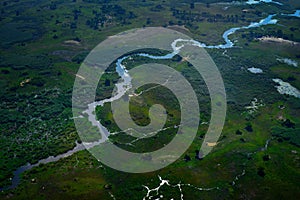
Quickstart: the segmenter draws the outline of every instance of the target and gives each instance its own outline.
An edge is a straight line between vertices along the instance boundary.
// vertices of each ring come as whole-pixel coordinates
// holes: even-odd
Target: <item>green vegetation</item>
[[[39,166],[22,174],[21,184],[15,189],[1,192],[0,199],[112,199],[112,195],[117,199],[142,199],[148,191],[142,185],[154,188],[159,185],[158,175],[174,184],[183,183],[205,188],[219,187],[211,191],[200,191],[192,187],[182,187],[184,199],[294,199],[300,195],[299,189],[300,168],[299,164],[300,128],[300,100],[291,96],[281,95],[277,92],[272,78],[279,78],[300,89],[300,69],[278,62],[276,58],[289,58],[300,63],[299,44],[260,41],[256,38],[267,36],[278,37],[300,43],[299,18],[283,16],[279,13],[292,13],[300,6],[298,0],[289,0],[283,7],[273,4],[243,5],[216,4],[217,0],[204,0],[199,3],[191,0],[187,1],[168,0],[164,1],[78,0],[39,1],[35,0],[9,1],[1,1],[0,32],[0,117],[0,188],[10,185],[14,170],[27,163],[34,163],[43,158],[60,154],[74,148],[76,140],[80,142],[73,121],[71,107],[72,88],[78,68],[90,50],[107,37],[128,29],[155,26],[169,27],[185,33],[197,40],[211,45],[223,43],[222,33],[230,28],[243,26],[258,21],[272,13],[277,13],[280,25],[270,25],[257,28],[238,31],[230,37],[237,47],[230,49],[207,49],[223,76],[227,94],[228,112],[221,138],[211,154],[203,159],[199,159],[198,153],[208,126],[204,123],[200,126],[195,140],[192,145],[179,160],[166,168],[155,172],[144,174],[130,174],[119,172],[102,165],[86,151],[81,151],[60,161]],[[149,121],[148,114],[150,106],[156,103],[163,104],[167,108],[168,119],[165,128],[170,127],[151,138],[139,140],[130,145],[134,139],[123,132],[111,136],[110,140],[120,147],[135,152],[143,152],[158,149],[169,142],[177,131],[175,127],[180,121],[180,109],[177,101],[169,90],[163,87],[157,87],[131,99],[129,112],[138,125],[147,125]],[[177,56],[170,60],[155,61],[169,66],[181,72],[191,84],[197,95],[201,112],[201,123],[210,121],[210,105],[208,93],[205,83],[189,63]],[[96,95],[96,100],[110,97],[118,77],[113,63],[99,82]],[[109,103],[96,109],[97,116],[112,133],[120,131],[113,120]],[[167,199],[180,199],[180,192],[175,188],[163,186],[160,192]],[[130,69],[141,64],[153,62],[153,60],[132,55],[133,60],[126,60],[126,67]],[[252,113],[246,108],[255,97],[264,104]],[[251,74],[246,68],[257,67],[263,70],[264,74]],[[156,49],[144,49],[140,51],[152,54],[166,54]],[[138,89],[137,93],[154,86],[147,85]],[[234,179],[239,175],[239,180]]]

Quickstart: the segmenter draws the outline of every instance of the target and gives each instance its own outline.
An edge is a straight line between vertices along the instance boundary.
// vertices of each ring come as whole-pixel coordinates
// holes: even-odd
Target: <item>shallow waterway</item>
[[[284,5],[282,3],[271,0],[249,0],[245,3],[251,5],[255,4],[264,3],[272,3],[280,5]]]

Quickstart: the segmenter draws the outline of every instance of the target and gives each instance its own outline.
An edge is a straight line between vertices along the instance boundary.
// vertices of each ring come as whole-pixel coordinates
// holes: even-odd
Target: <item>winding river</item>
[[[49,157],[41,160],[35,164],[31,164],[29,163],[25,165],[20,167],[14,171],[11,185],[0,189],[2,191],[16,188],[19,184],[21,179],[21,174],[25,171],[29,170],[39,165],[57,161],[62,158],[68,157],[77,152],[82,150],[91,148],[104,142],[107,140],[110,133],[96,118],[95,114],[93,113],[97,105],[98,106],[103,106],[105,103],[114,101],[120,98],[130,89],[131,85],[131,78],[128,73],[125,66],[121,63],[126,59],[130,57],[128,55],[117,60],[116,67],[116,71],[123,81],[116,84],[116,89],[117,93],[113,97],[89,104],[87,110],[83,112],[88,115],[88,118],[92,125],[98,127],[101,131],[102,139],[96,142],[90,143],[86,143],[80,144],[76,142],[76,146],[71,150],[67,152],[54,157],[53,155]],[[169,54],[162,56],[155,56],[143,53],[136,54],[139,56],[146,57],[153,59],[170,59],[179,53],[182,46],[176,46],[179,42],[210,49],[223,49],[232,48],[235,44],[228,37],[233,34],[238,30],[254,28],[266,25],[275,24],[279,21],[277,19],[273,19],[277,14],[273,14],[258,22],[254,22],[247,26],[232,28],[224,32],[223,37],[226,44],[222,44],[213,46],[204,44],[194,40],[188,40],[178,39],[174,41],[171,45],[172,45],[173,52]],[[300,17],[300,10],[298,10],[293,14],[281,14],[293,17]],[[253,1],[249,0],[250,4],[254,2],[264,2],[268,3],[273,1],[271,0],[267,0]]]

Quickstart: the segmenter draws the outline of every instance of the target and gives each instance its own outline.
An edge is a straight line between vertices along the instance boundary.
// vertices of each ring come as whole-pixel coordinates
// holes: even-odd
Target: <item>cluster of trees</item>
[[[212,14],[205,12],[203,12],[201,13],[184,10],[179,10],[175,8],[171,8],[171,9],[173,16],[179,20],[184,21],[184,23],[195,22],[201,22],[205,21],[213,23],[217,22],[230,23],[237,23],[240,21],[238,20],[244,21],[245,19],[245,15],[240,15],[242,16],[236,15],[228,15],[216,14]]]
[[[127,12],[124,8],[118,5],[103,5],[100,9],[99,11],[94,10],[92,11],[94,16],[93,18],[86,21],[86,26],[87,24],[90,28],[97,29],[100,27],[104,27],[104,26],[113,22],[113,21],[118,22],[119,22],[123,25],[128,24],[130,24],[129,20],[137,17],[136,16],[132,11]]]
[[[71,94],[67,93],[60,93],[60,91],[44,91],[36,95],[36,97],[27,94],[11,95],[1,97],[1,101],[4,103],[0,107],[1,108],[0,113],[2,124],[1,126],[5,132],[9,133],[10,131],[14,131],[14,129],[19,127],[23,124],[33,119],[37,119],[48,120],[52,118],[55,118],[61,114],[67,108],[71,108]]]
[[[281,126],[277,126],[272,128],[272,136],[274,136],[280,142],[287,141],[292,144],[297,146],[300,147],[300,139],[299,135],[300,129],[295,122],[291,121],[290,119],[286,119],[285,121],[281,123]]]
[[[155,12],[160,12],[166,9],[161,5],[159,5],[161,4],[157,5],[154,7],[150,8],[150,11]]]
[[[71,120],[67,120],[71,117],[71,93],[67,91],[63,91],[56,89],[45,90],[34,95],[31,93],[18,94],[12,93],[0,96],[2,104],[0,106],[0,114],[1,120],[0,129],[2,130],[0,140],[0,148],[5,150],[0,160],[0,184],[1,184],[10,177],[13,170],[27,162],[34,163],[40,159],[45,158],[51,155],[55,155],[60,154],[74,147],[74,143],[69,141],[75,141],[78,137],[76,133],[75,128]]]
[[[57,6],[55,2],[51,2],[50,7],[48,7],[52,10],[56,10]]]
[[[127,12],[124,8],[119,5],[106,4],[110,1],[106,0],[102,1],[88,0],[83,0],[83,2],[90,3],[98,3],[96,4],[103,3],[100,5],[102,5],[99,10],[93,10],[92,13],[94,16],[86,21],[86,25],[93,29],[97,30],[98,29],[114,22],[118,22],[122,24],[122,25],[129,24],[130,24],[129,20],[137,17],[136,16],[132,11]],[[79,17],[81,13],[81,9],[75,9],[71,12],[73,12],[73,19],[74,21],[70,23],[70,28],[72,29],[76,29],[77,27],[77,22]],[[51,3],[49,7],[51,10],[55,10],[57,7],[56,3],[52,2]],[[59,36],[55,35],[54,34],[53,39],[57,39],[58,37]],[[60,23],[62,23],[57,20],[56,19],[56,24]]]

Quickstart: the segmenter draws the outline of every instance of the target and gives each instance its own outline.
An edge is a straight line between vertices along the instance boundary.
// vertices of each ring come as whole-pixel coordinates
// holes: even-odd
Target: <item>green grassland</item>
[[[198,187],[220,187],[211,191],[200,191],[190,187],[183,187],[184,199],[297,199],[300,195],[299,191],[300,168],[299,164],[300,100],[293,97],[281,95],[277,92],[272,78],[281,78],[300,90],[300,69],[280,63],[275,59],[286,57],[300,62],[299,45],[260,42],[256,38],[264,36],[280,37],[300,43],[300,34],[299,19],[278,15],[279,25],[270,25],[248,30],[241,30],[229,37],[236,42],[236,48],[226,50],[207,49],[223,76],[227,94],[228,110],[225,126],[218,144],[208,156],[201,160],[195,157],[201,145],[208,125],[200,125],[196,139],[192,145],[180,159],[168,167],[159,171],[145,174],[130,174],[119,172],[102,165],[86,151],[82,151],[62,160],[37,167],[23,174],[20,186],[13,190],[0,192],[0,199],[112,199],[111,194],[117,199],[142,199],[147,191],[142,185],[154,188],[159,185],[158,175],[174,184],[181,182],[191,184]],[[72,0],[40,1],[28,0],[20,1],[1,1],[0,30],[0,81],[1,97],[0,114],[1,118],[0,129],[0,187],[9,185],[14,170],[28,162],[35,163],[40,159],[65,152],[75,147],[75,141],[80,141],[73,123],[71,108],[72,89],[78,68],[90,50],[107,37],[128,29],[152,26],[170,26],[189,35],[197,40],[211,45],[223,43],[222,33],[229,28],[243,26],[266,17],[271,13],[291,13],[300,7],[298,0],[284,1],[284,7],[274,4],[244,5],[226,6],[207,0],[197,4],[192,1],[149,1]],[[131,101],[131,113],[138,124],[149,124],[148,109],[154,103],[162,103],[168,108],[169,126],[178,124],[180,111],[170,92],[163,88],[156,88]],[[160,63],[168,65],[179,71],[190,81],[198,96],[201,112],[201,122],[209,121],[210,107],[208,93],[203,80],[195,75],[195,70],[177,57],[172,60],[161,60]],[[159,133],[153,138],[136,142],[135,147],[124,144],[133,140],[122,132],[109,138],[117,145],[125,149],[142,152],[159,148],[170,141],[177,129],[169,129]],[[100,79],[97,91],[97,100],[109,97],[118,78],[117,73],[108,73]],[[111,114],[110,105],[106,104],[103,108],[97,108],[97,116],[113,131],[118,131]],[[162,187],[160,191],[166,199],[180,199],[180,194],[177,188]],[[265,104],[252,114],[246,108],[255,97]],[[129,69],[152,60],[136,57],[133,62],[127,61],[126,65]],[[250,67],[263,68],[264,74],[252,74],[246,70]],[[245,174],[232,184],[238,174],[242,174],[245,169]],[[262,150],[268,139],[270,141],[268,149]],[[113,63],[109,70],[113,72]]]

